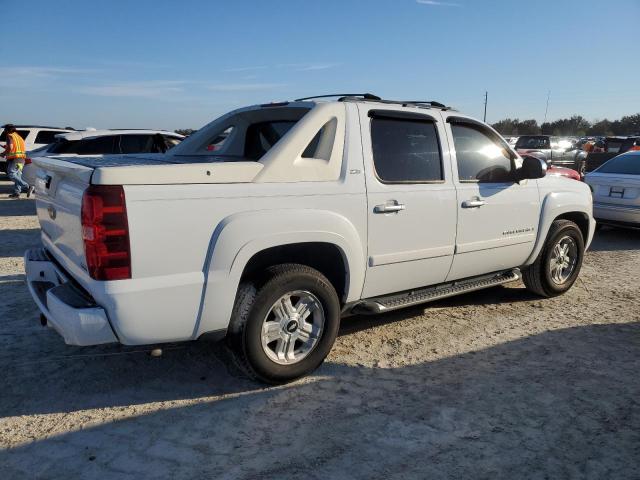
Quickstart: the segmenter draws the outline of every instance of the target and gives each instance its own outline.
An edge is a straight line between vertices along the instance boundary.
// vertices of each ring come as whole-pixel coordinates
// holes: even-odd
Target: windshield
[[[600,167],[596,172],[603,173],[633,175],[640,175],[640,154],[629,154],[627,155],[622,155],[615,157]]]
[[[518,139],[515,146],[516,149],[533,149],[550,148],[550,142],[548,137],[540,136],[523,136]]]

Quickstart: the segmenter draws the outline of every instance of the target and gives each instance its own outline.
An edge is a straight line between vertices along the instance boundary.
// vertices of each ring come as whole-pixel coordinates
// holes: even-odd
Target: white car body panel
[[[367,102],[291,103],[289,114],[298,115],[296,108],[310,109],[260,161],[210,162],[204,154],[189,151],[236,114],[262,116],[261,107],[247,107],[219,118],[178,146],[163,160],[109,166],[41,157],[35,162],[41,170],[35,194],[44,247],[62,270],[85,290],[105,313],[116,340],[124,344],[142,344],[196,339],[204,334],[226,330],[243,271],[253,256],[270,248],[303,243],[327,243],[336,247],[345,263],[345,290],[341,299],[344,304],[382,295],[525,265],[535,260],[553,219],[565,214],[583,214],[589,225],[585,241],[590,243],[594,225],[591,213],[591,195],[587,186],[572,180],[551,177],[508,184],[470,184],[457,181],[456,161],[446,111]],[[385,184],[377,179],[373,165],[368,112],[371,108],[410,111],[435,117],[443,159],[444,181],[424,184]],[[131,252],[131,280],[97,281],[88,276],[81,233],[80,212],[82,194],[89,184],[124,185]],[[329,125],[334,144],[319,147],[322,158],[302,158],[302,151],[323,125]],[[407,206],[397,213],[373,214],[374,206],[393,201]],[[461,202],[478,195],[487,201],[480,209],[460,209]],[[238,148],[231,139],[224,148],[231,151]],[[94,338],[98,344],[106,338],[104,330]],[[80,337],[86,345],[88,332],[83,330]],[[99,311],[92,318],[99,324]],[[73,319],[81,315],[70,310]]]
[[[588,174],[585,180],[593,188],[594,212],[595,219],[605,222],[609,221],[634,224],[640,227],[640,176],[634,175],[607,173],[601,173],[597,171]],[[640,152],[636,156],[640,163]]]

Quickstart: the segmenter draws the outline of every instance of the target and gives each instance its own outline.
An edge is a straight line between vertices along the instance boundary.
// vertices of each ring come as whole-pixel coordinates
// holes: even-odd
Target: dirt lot
[[[8,182],[0,184],[0,478],[124,479],[129,478],[352,478],[356,479],[391,478],[640,478],[640,232],[605,229],[597,235],[578,282],[566,296],[549,300],[534,298],[517,283],[383,316],[345,318],[337,343],[327,362],[313,376],[283,387],[266,388],[242,378],[233,368],[223,347],[202,342],[168,346],[162,358],[151,358],[147,348],[98,347],[86,348],[68,347],[53,331],[42,328],[23,280],[22,251],[40,241],[32,200],[7,201]]]

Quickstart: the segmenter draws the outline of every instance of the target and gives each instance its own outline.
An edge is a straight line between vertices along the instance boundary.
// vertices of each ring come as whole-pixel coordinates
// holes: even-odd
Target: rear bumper
[[[28,288],[36,304],[47,319],[47,325],[51,327],[62,336],[66,344],[83,346],[117,342],[118,341],[112,329],[104,309],[99,306],[90,298],[68,280],[65,275],[49,258],[43,248],[26,251],[24,258]]]
[[[605,223],[610,222],[640,225],[640,208],[636,206],[630,206],[609,204],[594,202],[593,207],[593,215],[598,222]]]

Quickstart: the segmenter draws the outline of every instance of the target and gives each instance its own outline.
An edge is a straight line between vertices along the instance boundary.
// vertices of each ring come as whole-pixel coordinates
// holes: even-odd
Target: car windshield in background
[[[516,143],[515,148],[518,149],[531,149],[550,148],[549,137],[544,137],[534,136],[532,137],[520,137]]]
[[[599,173],[630,175],[640,175],[640,154],[630,154],[628,155],[621,155],[612,159],[596,170]]]

